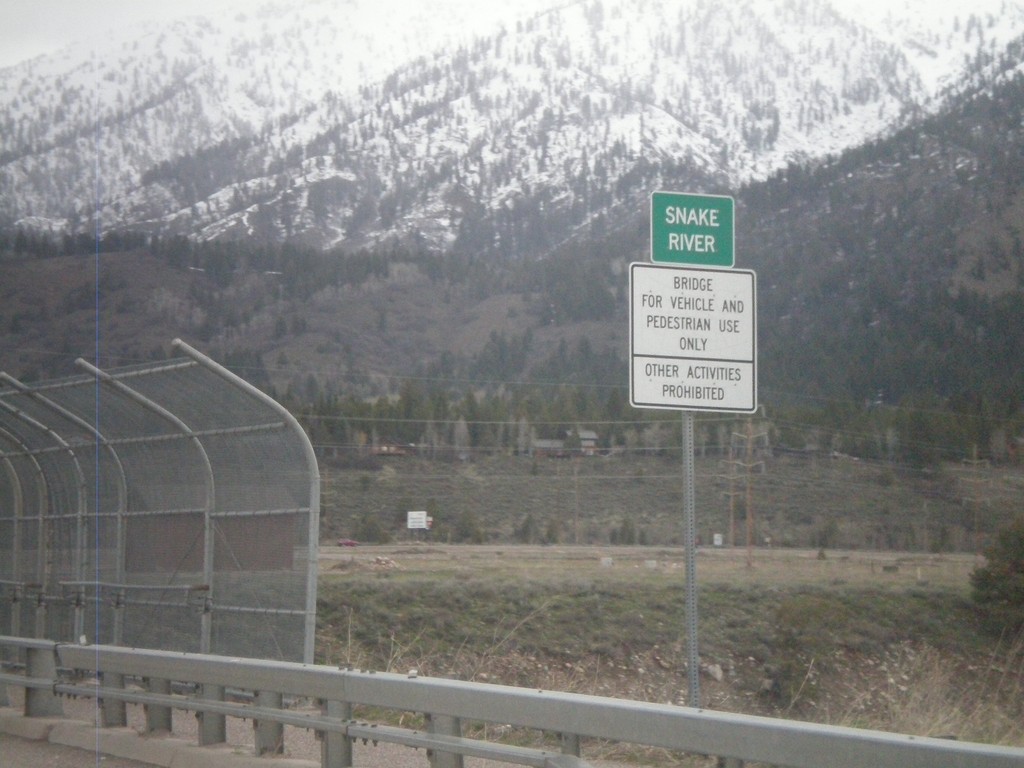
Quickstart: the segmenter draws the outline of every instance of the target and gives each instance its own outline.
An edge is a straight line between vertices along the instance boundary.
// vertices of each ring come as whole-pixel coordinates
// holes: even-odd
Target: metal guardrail
[[[25,664],[5,664],[23,673],[0,673],[0,694],[4,683],[25,688],[25,717],[59,714],[61,695],[99,697],[104,726],[123,725],[126,703],[145,704],[148,730],[170,730],[171,709],[192,710],[200,717],[200,745],[224,742],[226,716],[256,720],[255,753],[281,751],[285,724],[312,729],[323,735],[322,768],[351,768],[353,740],[358,739],[427,748],[433,768],[460,768],[464,755],[541,768],[587,768],[580,756],[580,739],[593,738],[721,757],[726,766],[739,767],[746,761],[798,768],[818,768],[835,765],[881,768],[1022,768],[1024,749],[904,735],[570,693],[294,663],[106,646],[80,646],[0,636],[0,651],[24,653]],[[463,726],[471,722],[503,724],[561,735],[561,751],[527,748],[463,737]],[[427,725],[423,731],[353,720],[354,706],[424,714]],[[320,715],[304,714],[283,706],[285,695],[320,701]],[[252,704],[228,700],[226,690],[252,691]],[[73,683],[76,671],[98,676],[100,685]],[[194,694],[171,694],[172,683],[185,683]],[[126,678],[141,680],[141,687],[126,688]]]

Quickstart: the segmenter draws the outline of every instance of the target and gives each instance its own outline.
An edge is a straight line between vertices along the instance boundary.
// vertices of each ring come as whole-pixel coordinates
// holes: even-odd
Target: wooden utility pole
[[[728,498],[729,502],[728,521],[728,544],[730,548],[734,548],[736,544],[735,503],[735,499],[738,494],[735,486],[738,476],[736,471],[736,467],[740,462],[735,461],[735,453],[733,445],[731,441],[729,446],[728,460],[725,462],[728,469],[726,474],[721,474],[716,476],[728,481],[728,490],[723,492],[723,495]]]
[[[752,550],[754,528],[753,521],[754,517],[752,485],[753,432],[752,423],[749,418],[747,422],[746,477],[746,528],[747,558],[746,563],[748,569],[753,567],[753,554]]]
[[[573,459],[574,493],[574,513],[573,530],[574,544],[579,545],[579,514],[580,510],[578,468],[579,470],[579,458],[578,456]]]
[[[746,545],[747,549],[746,564],[748,568],[753,568],[753,552],[755,529],[755,522],[752,477],[752,470],[756,467],[761,466],[763,472],[764,465],[763,461],[754,461],[754,452],[755,440],[767,439],[767,430],[760,430],[755,433],[752,419],[747,418],[746,428],[743,433],[732,433],[733,441],[742,440],[745,444],[745,462],[733,461],[733,465],[745,467],[745,499]],[[729,450],[732,452],[732,443]]]
[[[972,458],[963,462],[970,467],[966,477],[962,480],[968,487],[968,492],[964,496],[965,501],[970,504],[973,513],[972,528],[973,547],[976,557],[981,558],[982,554],[981,536],[979,528],[979,518],[980,508],[983,503],[987,504],[989,498],[987,493],[983,493],[983,489],[990,483],[985,470],[988,466],[988,460],[978,459],[978,451],[976,443],[972,448]]]
[[[730,463],[729,488],[728,494],[729,500],[729,537],[730,547],[735,547],[736,532],[735,525],[735,500],[736,492],[735,487],[734,456],[732,445],[730,444],[730,451],[729,455]]]

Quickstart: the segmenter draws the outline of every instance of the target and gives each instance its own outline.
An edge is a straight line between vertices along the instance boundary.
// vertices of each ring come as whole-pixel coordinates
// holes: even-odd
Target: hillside
[[[16,376],[64,376],[72,358],[96,349],[112,366],[162,355],[170,339],[180,335],[240,369],[243,375],[299,403],[311,404],[318,396],[368,398],[398,394],[407,383],[458,401],[468,390],[491,393],[526,387],[583,387],[609,411],[559,415],[558,421],[615,419],[625,397],[627,338],[627,264],[648,258],[649,212],[643,207],[621,217],[603,235],[565,243],[544,260],[510,262],[415,249],[381,248],[354,253],[250,242],[198,244],[179,238],[106,236],[97,249],[90,239],[20,236],[0,242],[0,327],[4,334],[2,366]],[[824,429],[846,422],[866,404],[950,413],[971,421],[955,427],[908,423],[910,410],[857,433],[900,431],[907,442],[945,443],[952,456],[969,457],[972,444],[988,453],[997,430],[1011,437],[1019,432],[1017,404],[1024,401],[1024,303],[1020,299],[1024,267],[1020,219],[1024,146],[1019,128],[1024,99],[1021,76],[993,71],[994,84],[980,84],[916,127],[817,165],[795,166],[737,192],[737,266],[757,270],[760,400],[771,408],[833,409]],[[847,441],[844,450],[862,454],[865,448]],[[609,446],[622,438],[602,435]]]
[[[762,352],[779,362],[770,386],[814,396],[845,396],[894,404],[927,393],[948,400],[991,400],[1008,404],[1022,401],[1020,350],[1024,347],[1021,292],[1024,287],[1024,252],[1019,214],[1024,200],[1024,154],[1019,129],[1024,100],[1024,82],[1018,72],[1001,86],[968,90],[945,111],[885,141],[870,143],[814,170],[793,167],[763,185],[752,186],[744,196],[747,232],[753,244],[749,262],[763,277],[759,308],[768,322],[762,324]],[[841,361],[830,380],[807,381],[807,370],[821,370],[821,360]]]
[[[454,445],[458,419],[513,424],[524,418],[545,439],[584,423],[598,427],[603,448],[633,448],[656,417],[628,409],[626,387],[628,263],[648,259],[649,215],[645,198],[626,205],[600,227],[563,242],[539,259],[486,258],[484,252],[432,249],[427,242],[330,251],[271,239],[201,242],[178,236],[108,232],[101,240],[20,230],[0,236],[0,366],[17,377],[53,377],[70,373],[73,357],[96,354],[107,367],[161,357],[174,336],[197,345],[289,403],[307,422],[319,442],[347,446],[379,439]],[[1024,252],[1021,228],[1024,86],[1019,42],[980,60],[943,108],[894,134],[827,159],[794,165],[737,190],[737,266],[758,271],[759,395],[771,418],[796,425],[778,430],[781,446],[826,449],[918,467],[950,460],[1011,460],[1018,449],[1024,394]],[[682,189],[693,177],[662,165],[634,178],[646,195],[654,181]],[[467,439],[477,448],[509,448],[513,432],[473,426]]]

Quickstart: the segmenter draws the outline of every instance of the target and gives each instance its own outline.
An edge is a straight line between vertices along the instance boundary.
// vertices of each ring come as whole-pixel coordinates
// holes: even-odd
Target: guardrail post
[[[165,706],[145,703],[144,708],[147,733],[157,733],[161,732],[170,733],[172,729],[172,708]],[[143,682],[150,693],[169,695],[171,691],[170,679],[148,678]]]
[[[127,706],[125,702],[117,699],[101,697],[102,727],[123,727],[127,725]],[[124,689],[124,674],[109,672],[101,672],[99,678],[102,687]]]
[[[327,731],[322,734],[321,753],[321,768],[352,768],[353,762],[352,740],[344,733],[333,731]],[[352,706],[350,702],[333,701],[329,700],[321,703],[321,711],[326,717],[340,721],[348,721],[352,719]]]
[[[461,722],[458,717],[428,713],[425,715],[427,723],[427,732],[435,734],[461,737]],[[428,755],[430,762],[431,768],[463,768],[463,756],[455,753],[443,752],[436,750],[428,750]]]
[[[284,729],[283,724],[277,722],[254,719],[253,725],[256,755],[261,756],[265,754],[284,754]],[[256,706],[277,709],[282,709],[283,696],[280,692],[270,691],[256,691]]]
[[[7,685],[0,681],[0,707],[6,707],[10,706],[10,701],[7,690]],[[5,671],[3,663],[8,661],[8,650],[5,646],[0,646],[0,672]]]
[[[577,757],[581,757],[581,751],[580,738],[578,734],[570,734],[560,733],[561,751],[564,754],[571,755]]]
[[[198,712],[197,716],[199,720],[199,745],[204,746],[222,743],[226,741],[226,716],[208,712]],[[202,700],[224,702],[224,685],[202,684],[200,697]]]
[[[56,686],[57,679],[56,643],[46,647],[26,647],[26,677],[51,679]],[[62,705],[52,688],[47,689],[35,688],[26,688],[24,699],[24,716],[29,717],[50,717],[63,715]]]

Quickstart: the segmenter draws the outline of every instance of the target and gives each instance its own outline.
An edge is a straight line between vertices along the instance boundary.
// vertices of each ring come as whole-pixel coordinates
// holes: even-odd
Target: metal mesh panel
[[[280,406],[187,345],[174,343],[188,355],[184,359],[104,372],[79,359],[84,376],[27,386],[0,372],[0,535],[7,544],[0,544],[0,580],[8,591],[0,611],[0,625],[67,641],[83,633],[88,639],[150,647],[312,661],[316,579],[316,541],[319,513],[319,477],[309,441],[293,418]]]
[[[131,589],[125,599],[123,639],[122,644],[133,647],[152,647],[153,627],[160,627],[163,632],[159,645],[161,649],[185,652],[199,652],[201,647],[202,617],[202,606],[189,604],[187,594],[177,590],[152,588],[154,589]],[[241,655],[240,651],[229,650],[225,652]]]
[[[222,616],[216,625],[211,647],[211,653],[259,658],[280,658],[286,649],[302,642],[304,630],[302,617],[276,614],[273,621],[269,621],[271,614],[258,613],[231,613]]]

